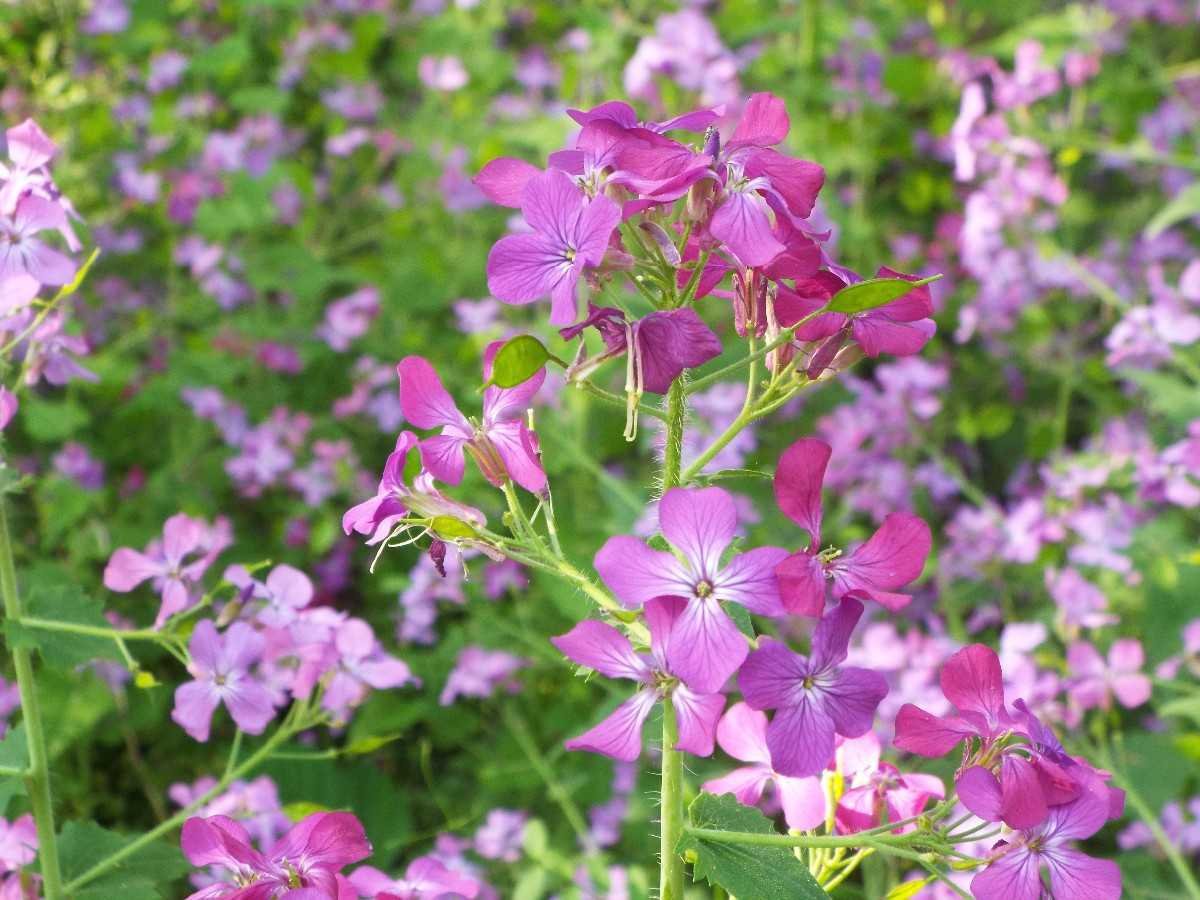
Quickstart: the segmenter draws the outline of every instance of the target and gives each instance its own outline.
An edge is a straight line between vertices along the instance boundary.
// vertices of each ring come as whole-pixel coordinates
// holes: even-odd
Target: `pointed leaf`
[[[836,293],[825,308],[829,312],[839,312],[849,314],[864,312],[887,304],[903,296],[913,289],[930,283],[939,279],[940,275],[930,277],[914,281],[896,278],[877,278],[869,279],[849,285]]]

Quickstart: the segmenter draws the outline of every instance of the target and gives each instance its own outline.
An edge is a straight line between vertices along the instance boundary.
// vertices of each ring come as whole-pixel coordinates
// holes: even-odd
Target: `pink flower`
[[[15,872],[33,862],[37,856],[38,842],[35,823],[32,815],[27,813],[10,822],[0,817],[0,872]]]
[[[66,229],[68,225],[66,215],[61,205],[43,197],[27,194],[20,199],[10,215],[0,215],[0,277],[7,311],[11,311],[31,301],[42,285],[60,286],[68,284],[75,277],[76,265],[70,258],[46,244],[34,235],[46,229]]]
[[[488,289],[497,298],[508,303],[525,304],[549,295],[551,299],[551,325],[569,326],[577,317],[576,286],[585,266],[596,266],[601,263],[611,235],[621,220],[621,211],[613,201],[602,195],[588,199],[568,174],[551,168],[528,179],[522,190],[521,210],[533,233],[505,236],[492,247],[487,263]]]
[[[469,645],[459,652],[454,665],[439,696],[439,705],[446,706],[453,704],[460,697],[487,698],[501,688],[515,694],[521,687],[515,675],[529,664],[528,660],[502,650],[492,650],[476,645]]]
[[[460,59],[453,55],[439,56],[425,55],[418,61],[418,75],[423,84],[430,89],[451,92],[459,90],[467,85],[469,76]]]
[[[224,578],[240,589],[243,602],[263,601],[263,606],[255,611],[255,619],[264,626],[272,628],[283,628],[295,621],[298,611],[306,607],[311,603],[314,593],[312,582],[307,575],[291,566],[283,564],[274,567],[263,582],[252,578],[243,566],[231,566],[224,572]]]
[[[189,642],[190,672],[195,680],[185,683],[176,689],[172,719],[199,742],[207,742],[212,715],[221,703],[225,704],[238,727],[249,734],[261,734],[275,714],[272,695],[251,673],[251,669],[262,655],[264,640],[252,627],[243,622],[235,622],[222,637],[212,621],[206,619],[197,624]]]
[[[1145,661],[1141,642],[1136,639],[1127,638],[1114,641],[1107,654],[1107,664],[1092,644],[1082,640],[1073,642],[1067,651],[1067,665],[1073,676],[1066,682],[1070,698],[1083,710],[1095,708],[1111,709],[1113,696],[1125,708],[1134,708],[1146,702],[1151,696],[1151,679],[1140,671]]]
[[[357,869],[349,876],[348,880],[361,897],[372,898],[379,900],[416,900],[420,898],[461,897],[470,900],[479,896],[481,885],[479,881],[465,874],[454,871],[432,856],[421,856],[411,862],[401,879],[392,879],[380,870],[370,866],[363,866]]]
[[[1018,832],[998,844],[986,869],[974,877],[971,883],[971,892],[979,900],[1038,900],[1045,895],[1041,873],[1043,866],[1049,871],[1050,895],[1059,900],[1117,900],[1121,895],[1121,874],[1116,862],[1090,857],[1073,848],[1071,842],[1088,838],[1097,833],[1110,817],[1111,809],[1102,784],[1093,784],[1074,800],[1051,809],[1044,824]]]
[[[738,685],[747,704],[755,709],[777,711],[767,729],[767,743],[775,771],[795,778],[819,774],[834,756],[836,734],[851,738],[863,735],[871,728],[876,708],[889,691],[885,677],[870,669],[840,665],[845,661],[851,634],[863,611],[862,603],[849,597],[820,619],[812,636],[811,653],[806,657],[795,653],[780,642],[764,638],[746,660],[738,674]]]
[[[393,529],[409,511],[421,517],[449,516],[471,524],[483,526],[486,522],[483,512],[447,498],[435,487],[433,474],[423,469],[415,476],[410,487],[403,479],[408,453],[420,443],[418,437],[410,431],[403,431],[398,437],[395,448],[386,461],[383,474],[375,495],[351,508],[343,516],[342,525],[346,534],[353,532],[371,536],[367,543],[376,544],[387,538]]]
[[[350,711],[365,700],[370,689],[388,689],[421,682],[412,673],[407,664],[385,652],[368,624],[361,619],[351,618],[340,624],[335,631],[332,645],[337,655],[336,667],[329,680],[321,700],[321,706],[332,714],[336,722],[345,722],[349,717]]]
[[[923,520],[909,513],[891,513],[868,540],[843,557],[840,552],[820,551],[822,516],[821,486],[832,450],[828,444],[813,438],[803,438],[789,447],[780,458],[774,480],[775,496],[780,509],[809,533],[808,547],[789,556],[776,567],[781,598],[789,612],[819,617],[826,605],[826,580],[832,580],[834,600],[849,597],[872,600],[893,611],[901,609],[911,601],[910,596],[894,592],[919,577],[931,547],[931,532]]]
[[[168,519],[164,526],[162,542],[154,541],[142,552],[123,547],[113,553],[104,571],[104,584],[110,590],[123,593],[132,590],[144,581],[152,579],[161,596],[161,605],[155,621],[155,627],[161,627],[169,617],[187,608],[192,603],[192,590],[213,560],[231,541],[218,525],[211,528],[204,522],[181,513]]]
[[[624,761],[634,761],[641,755],[643,723],[658,700],[669,696],[677,718],[680,738],[674,748],[700,756],[709,756],[713,751],[714,732],[726,698],[715,689],[703,690],[690,686],[672,666],[668,649],[688,602],[679,597],[655,597],[645,604],[645,614],[651,637],[651,657],[635,653],[628,639],[613,626],[594,620],[581,622],[567,634],[551,639],[555,646],[569,658],[610,678],[628,679],[639,683],[639,690],[599,724],[583,734],[566,742],[565,747],[599,753]],[[664,686],[672,676],[684,681],[670,688]]]
[[[484,392],[482,421],[477,427],[462,414],[428,361],[420,356],[408,356],[398,364],[401,405],[406,419],[417,427],[425,429],[441,428],[439,435],[420,440],[422,463],[436,478],[450,484],[459,484],[465,471],[465,451],[470,451],[482,473],[493,485],[500,486],[510,478],[530,492],[537,493],[544,489],[546,480],[532,435],[524,421],[524,415],[545,378],[544,369],[513,388],[488,387]],[[484,377],[490,379],[492,362],[503,342],[494,342],[485,350]]]
[[[378,315],[380,311],[379,289],[373,286],[367,286],[330,303],[325,312],[325,320],[316,332],[335,352],[348,350],[352,342],[366,333],[371,323]]]
[[[716,734],[718,744],[728,755],[750,765],[737,768],[723,776],[705,781],[702,787],[705,792],[716,795],[732,793],[741,804],[757,806],[768,783],[773,785],[789,829],[807,830],[816,828],[825,821],[826,801],[820,776],[797,778],[779,774],[772,766],[767,739],[768,720],[765,713],[740,702],[730,707],[719,723]]]
[[[684,598],[687,605],[672,632],[664,652],[671,671],[694,690],[706,693],[718,691],[746,657],[747,641],[721,605],[724,600],[738,603],[754,614],[776,616],[784,614],[774,574],[775,567],[787,554],[782,548],[762,547],[734,556],[722,567],[721,560],[737,529],[737,511],[732,497],[723,489],[713,487],[701,489],[671,488],[659,502],[659,522],[663,535],[683,560],[671,553],[653,550],[633,536],[612,536],[595,556],[594,565],[604,581],[622,603],[633,610],[662,595]]]
[[[937,776],[918,773],[904,774],[895,766],[880,759],[880,742],[873,732],[868,732],[860,738],[843,742],[837,751],[838,769],[846,779],[846,789],[838,803],[836,814],[837,830],[841,833],[852,833],[876,827],[884,823],[883,812],[887,813],[886,822],[896,822],[911,818],[921,812],[931,799],[945,799],[945,786]],[[905,833],[917,829],[914,823],[892,830],[896,833]]]
[[[19,408],[19,402],[17,396],[6,387],[0,386],[0,431],[4,430],[12,420]]]
[[[372,848],[358,819],[349,812],[313,813],[300,821],[265,854],[251,846],[249,835],[241,824],[225,816],[193,817],[185,821],[181,835],[181,848],[190,862],[197,866],[219,865],[228,871],[231,881],[214,884],[190,895],[186,900],[343,900],[354,895],[354,889],[340,873],[341,869],[370,855]]]
[[[57,144],[31,119],[27,119],[18,125],[7,129],[5,135],[11,167],[0,164],[0,179],[4,179],[4,185],[0,192],[0,215],[9,216],[13,214],[22,195],[33,190],[45,196],[50,180],[46,167],[57,153]]]
[[[979,643],[960,650],[948,659],[941,672],[941,687],[947,699],[956,707],[957,716],[935,716],[911,704],[904,704],[896,718],[895,746],[925,757],[941,757],[965,739],[980,738],[980,744],[968,752],[955,778],[961,803],[986,821],[1002,821],[1014,828],[1031,828],[1046,820],[1049,808],[1071,801],[1079,794],[1081,780],[1092,770],[1065,755],[1055,736],[1017,701],[1018,715],[1011,714],[1004,702],[1003,677],[996,652]],[[1030,743],[1009,743],[1012,735],[1024,735]]]

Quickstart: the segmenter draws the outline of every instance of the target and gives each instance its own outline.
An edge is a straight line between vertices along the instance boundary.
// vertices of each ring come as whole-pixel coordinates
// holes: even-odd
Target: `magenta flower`
[[[417,427],[425,429],[441,428],[439,435],[420,440],[421,457],[425,467],[438,479],[450,484],[458,484],[464,475],[466,450],[470,452],[483,474],[493,485],[500,486],[510,478],[530,492],[537,493],[544,489],[546,481],[533,436],[524,421],[524,415],[545,378],[544,369],[514,388],[489,387],[484,391],[482,422],[475,424],[462,414],[428,361],[418,355],[403,358],[397,367],[400,383],[400,401],[406,419]],[[485,351],[484,378],[490,378],[492,362],[503,342],[493,342]]]
[[[918,353],[936,332],[930,287],[923,285],[892,301],[861,313],[849,314],[832,312],[821,314],[797,329],[797,340],[808,342],[820,342],[827,358],[852,338],[868,358],[875,358],[884,353],[899,356],[909,356]],[[823,270],[808,278],[797,279],[795,291],[780,286],[779,324],[787,328],[828,304],[833,295],[847,286],[847,280],[830,271]],[[919,280],[917,276],[904,274],[881,266],[874,277]],[[815,360],[809,363],[808,377],[817,378],[824,366],[814,366]]]
[[[411,431],[404,431],[398,437],[394,450],[388,457],[376,494],[348,510],[342,520],[343,529],[348,536],[352,532],[371,536],[367,543],[376,544],[386,539],[400,520],[410,512],[421,517],[449,516],[471,524],[482,526],[487,522],[482,512],[446,497],[435,487],[433,475],[424,469],[416,475],[410,487],[404,480],[405,466],[409,452],[419,445],[419,439]]]
[[[832,581],[834,599],[849,597],[872,600],[893,611],[901,609],[911,601],[911,596],[895,592],[919,577],[931,547],[931,532],[923,520],[909,513],[891,513],[868,540],[843,557],[839,551],[820,550],[822,517],[821,487],[832,450],[828,444],[813,438],[803,438],[791,445],[780,458],[774,479],[775,496],[780,509],[809,533],[808,547],[784,559],[775,569],[782,601],[791,613],[820,616],[826,601],[826,580]]]
[[[796,778],[780,774],[773,769],[767,739],[768,720],[766,714],[740,702],[731,706],[719,722],[716,735],[718,744],[728,755],[749,765],[735,769],[725,775],[704,782],[702,790],[713,795],[732,794],[744,805],[757,806],[767,785],[772,784],[789,829],[807,830],[816,828],[825,821],[826,803],[825,793],[819,776]]]
[[[820,774],[834,755],[836,735],[859,737],[871,728],[876,708],[889,691],[885,677],[873,670],[841,665],[846,659],[851,634],[863,611],[861,602],[848,597],[821,618],[814,630],[809,657],[794,653],[785,644],[763,638],[758,649],[749,655],[738,674],[738,685],[747,704],[754,709],[776,711],[766,731],[773,769],[781,774],[797,778]]]
[[[172,719],[197,741],[207,742],[212,715],[223,702],[240,730],[250,734],[261,734],[275,713],[272,695],[250,672],[262,655],[265,640],[252,627],[243,622],[235,622],[222,637],[212,621],[206,619],[197,624],[189,642],[189,671],[195,679],[176,688]]]
[[[641,754],[643,724],[658,700],[669,696],[677,718],[680,739],[674,748],[700,756],[711,755],[717,722],[725,703],[724,695],[713,691],[702,691],[688,685],[671,666],[667,651],[688,602],[678,597],[656,597],[645,603],[645,614],[651,637],[651,654],[647,656],[634,651],[628,639],[613,626],[594,620],[581,622],[567,634],[550,639],[561,652],[576,663],[593,669],[609,678],[629,679],[639,683],[638,691],[595,727],[564,744],[569,749],[587,750],[625,761],[635,761]]]
[[[869,732],[858,739],[844,742],[837,750],[838,768],[845,778],[846,789],[838,803],[835,819],[839,833],[852,833],[873,828],[883,824],[886,811],[886,822],[896,822],[911,818],[921,812],[931,799],[944,800],[945,787],[941,779],[933,775],[918,773],[901,773],[895,766],[880,759],[880,742],[873,733]],[[892,830],[896,833],[907,833],[917,829],[914,823]]]
[[[979,900],[1036,900],[1044,896],[1052,896],[1058,900],[1115,900],[1121,896],[1121,872],[1115,861],[1092,858],[1073,848],[1072,841],[1090,838],[1110,819],[1111,809],[1102,785],[1097,784],[1082,791],[1076,799],[1051,809],[1044,824],[1017,832],[997,845],[987,868],[974,877],[971,883],[971,892]],[[1050,895],[1045,894],[1041,874],[1043,867],[1049,871]]]
[[[962,741],[978,738],[978,747],[972,743],[955,778],[961,803],[986,821],[1002,821],[1014,828],[1031,828],[1046,820],[1049,808],[1073,800],[1079,793],[1079,780],[1069,770],[1075,763],[1062,752],[1052,734],[1022,707],[1020,715],[1011,714],[1004,702],[1003,676],[996,652],[979,643],[959,650],[946,661],[941,673],[941,690],[956,709],[956,716],[935,716],[911,704],[903,705],[896,719],[895,746],[925,757],[942,757]],[[1030,743],[1009,743],[1014,734],[1026,737]]]
[[[615,203],[603,195],[588,199],[570,177],[562,171],[551,169],[529,179],[522,191],[522,212],[533,233],[506,236],[494,245],[489,255],[487,269],[489,291],[497,298],[508,303],[524,304],[551,295],[551,324],[564,326],[572,323],[577,316],[576,285],[585,266],[598,266],[602,260],[611,235],[621,220],[621,211]]]
[[[347,879],[357,892],[357,896],[379,900],[417,900],[421,898],[461,897],[470,900],[479,896],[481,888],[480,882],[466,874],[452,870],[432,855],[415,858],[408,866],[403,877],[399,879],[393,879],[378,869],[370,866],[363,866],[355,870]]]
[[[154,541],[142,552],[122,547],[114,552],[105,569],[103,583],[110,590],[123,593],[132,590],[149,578],[162,597],[154,627],[161,627],[169,617],[187,608],[192,603],[192,590],[215,557],[230,542],[216,529],[210,529],[204,522],[181,513],[169,518],[164,525],[162,542]]]
[[[594,565],[603,580],[623,604],[634,609],[661,595],[685,598],[687,607],[673,629],[664,652],[671,671],[695,691],[711,693],[719,690],[747,656],[747,640],[721,606],[722,600],[738,603],[754,614],[776,616],[784,614],[773,569],[788,555],[782,548],[764,547],[736,555],[722,567],[721,558],[737,531],[737,512],[732,496],[718,487],[698,489],[672,488],[659,500],[659,523],[663,535],[682,559],[671,553],[653,550],[637,538],[622,536],[611,537],[595,556]]]
[[[181,849],[190,862],[197,866],[220,866],[228,871],[230,881],[214,884],[190,895],[186,900],[345,900],[356,895],[350,882],[340,874],[341,869],[370,855],[372,848],[358,819],[350,813],[331,812],[310,814],[293,827],[266,854],[253,848],[244,826],[225,816],[187,819],[181,832]]]
[[[1149,700],[1152,687],[1150,678],[1140,671],[1144,663],[1144,653],[1141,642],[1134,638],[1116,639],[1109,649],[1106,662],[1091,643],[1075,640],[1067,650],[1067,664],[1072,676],[1066,684],[1070,698],[1083,710],[1095,708],[1111,709],[1113,697],[1125,708],[1136,708]]]

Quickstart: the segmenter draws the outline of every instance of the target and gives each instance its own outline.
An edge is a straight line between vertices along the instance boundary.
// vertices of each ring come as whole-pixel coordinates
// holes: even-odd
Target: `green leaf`
[[[164,900],[179,894],[171,889],[171,883],[187,873],[191,868],[177,848],[162,842],[154,842],[145,846],[110,870],[72,894],[72,900]],[[57,840],[64,879],[71,881],[125,846],[132,838],[106,830],[93,822],[72,822],[65,825]]]
[[[0,817],[6,816],[10,802],[14,797],[23,796],[27,793],[23,779],[13,777],[0,779]]]
[[[538,339],[530,335],[518,335],[507,342],[498,350],[492,362],[492,374],[485,386],[494,385],[504,388],[514,387],[530,379],[551,359],[555,358]]]
[[[1157,706],[1157,713],[1162,716],[1178,716],[1192,719],[1195,723],[1200,724],[1200,695],[1194,695],[1174,699]]]
[[[56,402],[40,397],[31,397],[27,400],[22,398],[21,420],[28,434],[36,441],[48,443],[61,443],[73,435],[89,422],[89,416],[86,410],[71,398]]]
[[[68,670],[96,659],[106,659],[119,661],[123,659],[115,642],[109,638],[49,629],[30,624],[24,620],[5,622],[6,634],[12,645],[37,649],[49,666]],[[105,628],[111,628],[111,624],[104,617],[101,604],[85,596],[73,587],[38,585],[31,588],[26,603],[25,618]]]
[[[1145,235],[1149,238],[1155,238],[1167,229],[1181,221],[1200,214],[1200,182],[1195,182],[1179,193],[1158,212],[1145,227]]]
[[[865,280],[848,286],[837,292],[826,307],[826,311],[853,314],[870,310],[891,302],[905,295],[915,288],[928,284],[939,279],[941,275],[937,275],[915,281],[896,278],[877,278]]]
[[[11,768],[24,769],[29,766],[28,747],[23,723],[9,729],[4,739],[0,743],[0,765]]]
[[[746,636],[752,639],[757,638],[749,612],[741,605],[732,601],[725,601],[722,605],[726,612],[740,631]]]
[[[741,900],[828,900],[828,896],[805,866],[788,848],[714,842],[686,832],[675,849],[693,862],[695,880],[706,879],[710,885],[718,885]],[[702,793],[688,808],[692,827],[700,829],[775,834],[775,829],[771,821],[755,808],[742,805],[729,793],[720,797]]]

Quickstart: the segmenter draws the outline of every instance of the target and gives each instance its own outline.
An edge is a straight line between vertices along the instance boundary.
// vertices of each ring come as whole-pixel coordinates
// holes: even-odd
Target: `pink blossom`
[[[1141,642],[1133,638],[1123,638],[1112,642],[1105,660],[1091,643],[1080,640],[1074,641],[1067,650],[1067,663],[1071,676],[1067,682],[1067,690],[1072,701],[1084,710],[1095,708],[1111,709],[1113,697],[1125,708],[1135,708],[1148,701],[1151,694],[1151,679],[1140,671],[1145,661]]]
[[[469,80],[469,74],[458,57],[453,55],[439,56],[425,55],[418,62],[418,74],[423,84],[430,89],[449,92],[453,92],[465,87]]]
[[[198,623],[189,642],[189,670],[195,680],[181,685],[176,691],[172,719],[197,741],[204,742],[208,739],[212,715],[221,703],[225,704],[238,727],[249,734],[260,734],[275,715],[272,696],[250,671],[262,656],[264,639],[246,623],[236,622],[221,636],[212,621],[206,619]]]
[[[460,897],[470,900],[479,896],[481,884],[467,875],[453,871],[431,855],[415,858],[408,866],[403,877],[394,879],[374,867],[368,866],[359,867],[347,879],[357,892],[356,896],[386,900],[393,898]]]
[[[528,660],[502,650],[492,650],[476,645],[469,645],[461,650],[439,696],[439,704],[443,706],[453,705],[460,697],[486,698],[492,696],[499,688],[514,694],[521,688],[515,674],[529,665]]]

